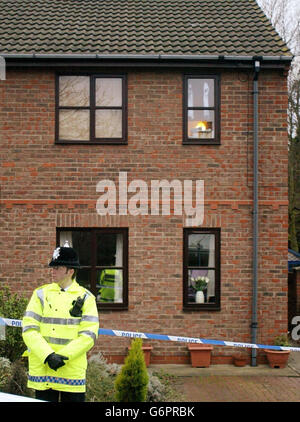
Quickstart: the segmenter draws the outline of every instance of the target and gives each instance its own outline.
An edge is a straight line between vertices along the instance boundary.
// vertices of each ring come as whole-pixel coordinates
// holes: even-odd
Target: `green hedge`
[[[26,346],[22,338],[22,329],[18,327],[13,327],[5,326],[5,340],[0,340],[0,356],[7,358],[12,362],[13,362],[21,358],[22,354],[26,350]],[[17,294],[12,294],[8,286],[6,286],[0,289],[0,316],[7,318],[14,319],[22,319],[28,303],[28,299],[22,297]]]

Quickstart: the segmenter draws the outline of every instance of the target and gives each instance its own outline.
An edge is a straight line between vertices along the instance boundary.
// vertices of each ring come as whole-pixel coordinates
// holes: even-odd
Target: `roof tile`
[[[255,0],[49,0],[0,0],[0,53],[12,53],[16,52],[29,53],[73,53],[156,54],[175,53],[179,54],[278,55],[292,55],[257,4]]]

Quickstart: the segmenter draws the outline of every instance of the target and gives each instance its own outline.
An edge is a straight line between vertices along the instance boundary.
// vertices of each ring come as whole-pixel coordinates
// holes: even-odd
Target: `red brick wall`
[[[0,81],[1,190],[1,283],[5,283],[29,296],[34,288],[49,281],[48,262],[56,243],[56,227],[129,227],[129,311],[100,311],[100,325],[106,328],[250,342],[252,278],[252,72],[224,71],[221,76],[221,146],[182,146],[182,74],[177,71],[130,71],[128,75],[128,145],[120,146],[86,145],[54,145],[54,84],[55,76],[53,72],[27,69],[22,71],[7,70],[7,81]],[[117,181],[119,171],[127,171],[128,181],[142,179],[149,183],[151,179],[205,180],[205,215],[203,227],[221,227],[221,311],[182,311],[182,244],[185,216],[98,216],[95,207],[97,199],[96,183],[104,178]],[[260,99],[259,110],[259,231],[258,342],[267,344],[276,334],[287,331],[287,235],[288,229],[287,206],[287,151],[286,112],[287,108],[286,77],[275,71],[262,71],[259,78]],[[186,344],[153,341],[152,362],[189,362]],[[100,337],[94,350],[101,350],[115,361],[126,353],[129,340],[115,337]],[[238,349],[214,347],[212,363],[227,362]]]

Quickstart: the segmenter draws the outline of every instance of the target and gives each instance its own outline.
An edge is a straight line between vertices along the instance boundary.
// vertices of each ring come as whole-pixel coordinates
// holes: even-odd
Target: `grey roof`
[[[63,54],[67,53],[80,54],[84,53],[103,54],[164,54],[187,55],[218,55],[249,56],[253,55],[272,56],[292,56],[288,49],[257,4],[255,0],[0,0],[0,53],[24,53]]]

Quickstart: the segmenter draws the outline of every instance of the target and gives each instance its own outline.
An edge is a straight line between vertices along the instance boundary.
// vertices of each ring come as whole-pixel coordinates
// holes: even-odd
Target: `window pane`
[[[96,239],[97,245],[97,249],[96,266],[123,266],[123,236],[120,232],[120,234],[99,234]]]
[[[118,107],[122,107],[122,78],[96,78],[96,106],[104,106],[108,107],[111,106]]]
[[[122,138],[122,110],[96,110],[96,132],[95,134],[96,138]]]
[[[77,272],[76,279],[77,283],[91,291],[91,270],[89,269],[78,269]]]
[[[90,84],[90,80],[88,76],[59,76],[59,106],[89,106],[89,98]]]
[[[214,100],[214,79],[196,79],[188,79],[188,107],[215,107]]]
[[[60,246],[64,246],[65,242],[67,241],[70,247],[74,248],[78,254],[81,267],[82,266],[91,266],[91,252],[92,244],[91,242],[92,236],[91,232],[87,231],[73,231],[67,230],[69,231],[59,231],[59,242]]]
[[[215,123],[214,125],[215,117],[215,112],[210,110],[188,110],[188,137],[196,139],[209,139],[215,137]]]
[[[97,294],[97,301],[104,303],[123,303],[123,270],[104,269],[97,271],[97,280],[96,284]]]
[[[211,267],[215,267],[215,236],[212,234],[207,234],[201,233],[203,234],[190,234],[188,238],[188,266]]]
[[[59,110],[59,139],[68,140],[89,140],[90,136],[89,135],[90,131],[89,110]]]
[[[73,247],[77,252],[79,256],[80,264],[82,266],[90,266],[92,263],[91,259],[92,247],[92,239],[91,232],[83,231],[73,231],[72,234],[72,239]]]
[[[188,303],[215,303],[215,270],[188,270]],[[201,277],[206,278],[206,281],[200,280]],[[203,292],[197,294],[197,291]]]

